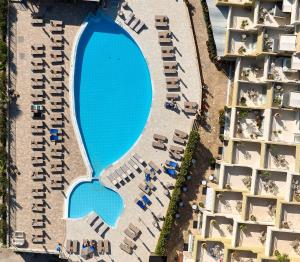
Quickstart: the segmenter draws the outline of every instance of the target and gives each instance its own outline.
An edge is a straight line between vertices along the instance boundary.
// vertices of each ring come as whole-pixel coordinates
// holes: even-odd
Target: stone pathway
[[[212,157],[216,157],[218,153],[218,147],[222,145],[222,144],[219,138],[219,126],[218,122],[219,116],[219,111],[223,109],[226,103],[227,87],[227,77],[222,71],[218,71],[215,65],[210,61],[206,43],[207,40],[206,25],[203,17],[201,4],[199,0],[190,0],[190,5],[194,27],[196,34],[196,40],[199,51],[202,74],[202,78],[203,84],[206,84],[208,88],[207,96],[208,112],[207,123],[206,127],[200,127],[199,131],[200,133],[201,143],[196,155],[197,162],[192,169],[192,179],[188,183],[189,191],[181,197],[185,205],[179,211],[181,216],[171,234],[168,250],[169,258],[168,256],[169,261],[176,261],[175,258],[178,253],[183,250],[184,234],[188,230],[192,230],[195,218],[191,207],[192,203],[197,203],[205,201],[205,197],[202,193],[202,187],[200,184],[203,177],[207,177],[214,171],[209,169],[209,159]]]

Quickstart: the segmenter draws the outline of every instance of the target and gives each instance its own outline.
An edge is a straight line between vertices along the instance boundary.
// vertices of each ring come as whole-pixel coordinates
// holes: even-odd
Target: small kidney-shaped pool
[[[135,42],[126,31],[109,18],[102,15],[89,18],[88,23],[80,37],[77,45],[73,88],[75,112],[78,126],[87,156],[93,171],[93,177],[98,178],[104,169],[119,159],[132,147],[142,133],[148,118],[151,106],[152,94],[151,82],[147,63],[141,51]],[[80,218],[94,210],[108,225],[114,226],[124,207],[123,200],[117,192],[103,186],[97,179],[94,179],[90,182],[82,182],[75,186],[69,197],[68,218]]]

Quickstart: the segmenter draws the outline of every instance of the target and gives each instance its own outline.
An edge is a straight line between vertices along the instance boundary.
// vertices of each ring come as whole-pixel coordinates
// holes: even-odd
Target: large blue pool
[[[87,26],[79,39],[76,56],[74,78],[74,95],[76,116],[81,135],[93,172],[93,176],[97,178],[106,167],[118,160],[131,148],[143,131],[150,112],[152,93],[151,82],[147,64],[140,49],[127,32],[108,18],[101,16],[89,18]],[[123,201],[119,194],[99,183],[97,179],[90,182],[84,182],[77,185],[70,195],[68,215],[71,219],[85,216],[93,210],[104,219],[107,224],[114,226],[124,207]]]

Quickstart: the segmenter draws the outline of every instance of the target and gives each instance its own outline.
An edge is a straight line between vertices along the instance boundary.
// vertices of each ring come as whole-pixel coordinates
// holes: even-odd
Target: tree
[[[276,260],[279,262],[287,262],[288,260],[288,255],[284,253],[282,254],[281,254],[278,252],[276,256]]]

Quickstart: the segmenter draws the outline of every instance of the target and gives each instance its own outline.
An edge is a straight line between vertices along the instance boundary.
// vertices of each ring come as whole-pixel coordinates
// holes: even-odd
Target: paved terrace
[[[50,66],[49,56],[50,52],[49,23],[44,28],[32,28],[31,23],[31,10],[23,8],[16,15],[17,21],[14,25],[15,53],[16,70],[15,86],[20,95],[15,108],[17,116],[15,122],[15,153],[14,157],[19,172],[14,183],[15,191],[14,212],[12,218],[12,225],[14,229],[25,232],[28,240],[28,249],[34,249],[42,251],[48,250],[53,251],[57,242],[65,243],[66,239],[78,240],[89,239],[99,240],[100,236],[88,226],[84,219],[66,221],[63,217],[68,187],[79,177],[87,174],[79,149],[70,120],[68,85],[69,81],[68,77],[71,59],[71,48],[74,43],[74,39],[82,21],[89,11],[94,10],[94,6],[87,3],[74,5],[59,2],[54,4],[50,1],[44,1],[40,8],[48,23],[52,19],[62,20],[65,25],[64,31],[65,43],[65,83],[67,87],[65,91],[65,139],[64,143],[67,150],[65,157],[66,168],[64,176],[66,180],[64,191],[52,191],[49,186],[50,180],[48,176],[44,185],[49,189],[46,194],[46,202],[48,207],[45,214],[47,219],[45,244],[41,245],[32,244],[31,237],[33,230],[31,226],[32,213],[31,208],[31,191],[33,187],[33,183],[30,177],[32,169],[30,160],[31,152],[31,115],[30,108],[31,94],[30,81],[31,43],[43,43],[46,47],[46,62]],[[179,104],[182,108],[184,101],[194,101],[199,102],[201,95],[201,87],[194,43],[187,10],[183,1],[163,1],[155,0],[150,2],[138,1],[128,1],[130,7],[136,16],[145,22],[147,29],[137,34],[125,25],[121,19],[117,18],[118,22],[130,33],[140,46],[148,63],[151,76],[153,91],[153,98],[151,114],[143,134],[134,148],[117,163],[102,175],[103,182],[110,187],[114,186],[107,180],[107,175],[116,168],[126,162],[133,153],[138,152],[148,163],[151,159],[158,165],[168,159],[168,151],[158,151],[151,147],[153,133],[158,133],[166,136],[170,139],[168,145],[173,144],[172,137],[175,128],[188,132],[191,127],[193,117],[185,115],[181,110],[177,113],[164,109],[166,91],[160,47],[158,41],[157,31],[154,26],[154,15],[168,15],[170,28],[173,33],[173,45],[177,47],[176,59],[179,64],[178,76],[182,79],[181,86],[181,100]],[[105,236],[111,243],[111,252],[110,259],[116,261],[125,261],[129,259],[136,261],[147,261],[150,252],[154,250],[160,231],[152,225],[153,219],[152,211],[156,215],[166,212],[169,200],[163,193],[164,185],[168,182],[176,182],[162,172],[155,183],[157,190],[150,198],[153,203],[149,210],[143,211],[134,204],[134,199],[139,193],[138,185],[143,179],[143,175],[138,175],[129,183],[118,191],[122,196],[126,206],[116,228],[109,230]],[[123,231],[128,225],[130,221],[142,230],[141,238],[136,241],[137,248],[131,257],[119,249],[119,245],[124,237]],[[111,7],[106,12],[115,18],[116,10]],[[80,260],[79,256],[71,255],[72,261]],[[51,118],[47,114],[45,121],[46,125]],[[51,87],[46,83],[46,93]],[[129,14],[129,10],[124,10],[125,16]],[[46,155],[50,149],[46,144]],[[47,159],[47,169],[51,164]],[[46,107],[50,104],[47,98]],[[51,71],[47,68],[46,75]]]

